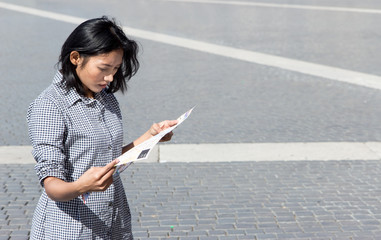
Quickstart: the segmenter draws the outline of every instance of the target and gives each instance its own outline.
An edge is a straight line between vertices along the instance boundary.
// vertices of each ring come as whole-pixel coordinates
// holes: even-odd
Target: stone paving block
[[[13,218],[10,220],[8,224],[11,225],[28,225],[30,221],[29,219],[24,217],[25,218],[16,219],[18,218]]]
[[[277,235],[276,237],[276,234],[257,234],[255,235],[256,239],[256,240],[267,239],[276,239]]]
[[[245,229],[245,230],[248,235],[263,234],[265,233],[263,229]]]
[[[193,236],[183,236],[185,237],[180,237],[179,240],[199,240],[199,237]]]
[[[1,226],[1,231],[5,232],[10,231],[14,231],[19,229],[20,228],[16,225],[13,226],[9,225],[3,225],[5,226]]]
[[[342,231],[341,227],[335,226],[325,226],[327,227],[323,227],[323,231],[326,233],[330,233],[333,234],[338,232],[342,232]]]
[[[162,226],[170,226],[177,225],[177,221],[175,217],[173,220],[159,220],[159,225]]]
[[[316,238],[316,233],[310,233],[298,232],[293,234],[298,238],[308,238],[308,239],[312,238]]]
[[[245,230],[233,229],[228,229],[226,230],[227,234],[227,235],[231,236],[229,235],[236,236],[241,236],[246,235],[246,231]]]
[[[375,237],[369,236],[359,236],[361,237],[357,236],[352,237],[353,240],[378,240],[374,238]]]
[[[195,219],[191,220],[193,219],[179,219],[178,221],[179,225],[195,226],[197,225],[197,220]]]
[[[202,240],[200,239],[205,240],[219,240],[219,237],[217,236],[203,236],[198,239]]]
[[[345,225],[340,228],[345,232],[353,232],[362,231],[362,228],[358,226],[353,225],[351,226],[349,226]]]
[[[8,229],[2,229],[1,227],[0,232],[0,237],[9,237],[12,231]]]
[[[197,223],[199,224],[192,229],[197,230],[203,230],[207,231],[215,229],[215,226],[217,225],[213,224],[203,224]]]
[[[237,238],[233,236],[219,236],[218,239],[221,240],[237,240]],[[251,238],[254,239],[256,238]]]
[[[381,207],[377,206],[370,194],[357,194],[355,201],[351,202],[339,195],[335,185],[330,183],[338,180],[337,175],[346,180],[338,179],[342,182],[352,182],[352,185],[340,185],[340,191],[345,193],[346,187],[351,188],[356,193],[366,193],[371,189],[368,184],[360,181],[361,176],[356,178],[342,167],[343,163],[310,162],[266,163],[237,163],[233,168],[226,168],[227,163],[200,164],[134,164],[135,172],[133,178],[127,174],[122,176],[126,189],[134,188],[134,198],[127,194],[132,212],[133,230],[144,235],[135,238],[147,239],[147,231],[158,232],[163,231],[164,237],[179,238],[190,237],[191,233],[198,235],[193,237],[199,238],[198,234],[208,237],[223,239],[239,239],[245,236],[262,236],[272,234],[279,238],[293,236],[297,239],[316,239],[331,236],[338,238],[348,239],[358,233],[371,232],[375,238],[377,231],[381,231],[379,221],[381,217]],[[15,222],[16,226],[7,226],[4,231],[18,230],[28,230],[29,224],[22,219],[31,219],[34,207],[41,193],[37,190],[27,198],[22,198],[4,193],[6,197],[5,204],[0,206],[0,216],[8,225],[11,220]],[[336,195],[331,198],[336,201],[328,201],[319,197],[320,203],[314,202],[312,196],[316,196],[316,192],[307,191],[308,196],[303,196],[303,186],[299,185],[302,181],[297,178],[282,182],[269,178],[275,174],[279,176],[289,177],[282,173],[288,168],[296,176],[313,179],[308,182],[309,186],[314,184],[312,173],[298,175],[301,166],[308,167],[326,178],[327,186],[322,186],[316,183],[314,187]],[[232,182],[236,174],[235,170],[239,170],[243,178],[237,178],[236,187],[228,186],[228,196],[223,194],[225,188],[221,183]],[[201,165],[203,170],[208,169],[208,174],[193,172],[192,179],[197,177],[197,181],[188,181],[189,168],[194,169]],[[172,186],[168,185],[174,173],[182,173],[176,176],[176,180],[187,187],[178,185],[179,192]],[[381,168],[371,162],[364,161],[358,166],[371,165],[371,169],[381,175]],[[174,200],[166,196],[173,194],[186,194],[182,198]],[[149,178],[154,179],[158,176],[164,180],[156,182],[152,181],[155,187],[150,187]],[[281,188],[274,187],[276,184],[285,185],[295,187]],[[349,234],[343,235],[341,227],[348,228]],[[237,203],[238,197],[251,202],[243,203]],[[215,199],[203,196],[210,193],[211,188]],[[270,184],[260,180],[265,177],[271,180]],[[244,231],[246,235],[234,235],[238,231]],[[324,171],[318,172],[331,167],[328,176]],[[354,162],[347,162],[346,165],[359,164]],[[222,199],[215,205],[217,197]],[[170,232],[170,226],[174,226],[174,231]],[[237,198],[232,198],[230,194],[235,194]],[[27,200],[34,197],[35,201]],[[159,188],[164,194],[160,195]],[[311,233],[304,233],[306,229]],[[291,197],[295,199],[288,202]]]
[[[256,225],[255,224],[247,223],[239,223],[235,224],[236,229],[249,229],[256,228]]]
[[[217,217],[216,223],[221,225],[226,224],[230,224],[231,226],[235,225],[236,221],[236,218],[225,218]]]
[[[25,210],[17,207],[14,209],[10,208],[9,210],[6,206],[5,210],[5,214],[7,215],[18,216],[24,216],[25,214]]]
[[[172,230],[169,234],[170,237],[182,237],[190,235],[187,233],[191,231],[180,231],[174,230],[172,233]]]
[[[1,226],[5,226],[9,224],[9,220],[1,220],[0,218],[0,228],[1,230]]]
[[[30,232],[29,230],[18,230],[16,231],[12,231],[11,235],[10,235],[12,238],[17,237],[22,237],[27,238],[29,236]]]
[[[31,223],[24,225],[19,225],[19,230],[21,231],[25,230],[30,231],[31,227]]]
[[[148,234],[149,238],[156,238],[156,237],[160,238],[164,238],[168,237],[169,233],[166,231],[152,231],[150,230]]]
[[[278,233],[277,235],[276,233],[277,239],[283,239],[281,240],[288,239],[295,239],[296,237],[294,234],[290,233]]]
[[[282,227],[281,230],[282,231],[286,233],[299,233],[304,231],[299,227]],[[266,232],[272,232],[272,230],[270,229],[266,230],[266,229],[263,230]]]
[[[215,227],[216,230],[221,230],[234,229],[234,225],[232,224],[216,224]]]
[[[210,236],[226,236],[227,234],[226,230],[209,230],[208,233]]]

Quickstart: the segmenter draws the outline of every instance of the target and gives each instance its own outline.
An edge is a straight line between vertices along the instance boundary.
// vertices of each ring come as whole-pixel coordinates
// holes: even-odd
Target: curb
[[[305,161],[318,160],[323,161],[336,160],[381,160],[381,142],[310,142],[302,143],[295,142],[293,143],[245,143],[213,144],[162,144],[156,145],[147,159],[140,162],[230,162],[243,161]],[[35,162],[31,154],[32,146],[0,146],[0,164],[34,164]]]

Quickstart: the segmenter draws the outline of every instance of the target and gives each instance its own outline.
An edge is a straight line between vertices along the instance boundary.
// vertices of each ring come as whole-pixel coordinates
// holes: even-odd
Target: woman
[[[133,239],[131,228],[131,215],[121,180],[118,174],[114,174],[118,156],[163,130],[176,124],[176,121],[164,121],[158,124],[153,124],[147,132],[133,142],[122,147],[123,137],[122,119],[119,105],[113,93],[126,90],[126,82],[137,72],[139,65],[137,58],[138,46],[135,42],[127,38],[120,27],[106,17],[89,20],[79,25],[71,34],[62,47],[59,63],[61,70],[57,72],[52,84],[30,105],[27,117],[30,137],[33,147],[32,153],[37,162],[35,169],[44,189],[35,211],[32,223],[31,239]],[[81,196],[88,192],[92,192],[84,203]],[[169,133],[161,141],[169,141],[173,133]]]

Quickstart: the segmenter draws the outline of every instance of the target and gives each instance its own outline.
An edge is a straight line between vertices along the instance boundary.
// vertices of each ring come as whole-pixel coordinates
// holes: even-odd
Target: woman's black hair
[[[87,57],[96,56],[102,54],[108,53],[114,50],[121,49],[123,50],[123,59],[122,64],[114,76],[114,80],[109,85],[107,91],[113,93],[119,90],[123,92],[127,89],[127,81],[134,75],[135,75],[139,67],[139,62],[137,58],[138,46],[136,42],[127,38],[121,27],[117,25],[114,19],[112,20],[105,16],[102,17],[88,20],[79,25],[69,36],[62,47],[58,65],[60,65],[62,70],[63,78],[66,82],[66,86],[68,89],[75,87],[78,93],[85,95],[84,88],[76,73],[76,66],[71,63],[70,58],[71,51],[76,51],[85,59],[83,64],[86,64]]]

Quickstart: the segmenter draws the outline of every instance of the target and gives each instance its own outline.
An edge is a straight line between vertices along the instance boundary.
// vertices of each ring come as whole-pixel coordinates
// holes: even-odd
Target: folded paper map
[[[136,146],[120,156],[117,158],[121,161],[116,165],[116,172],[119,173],[123,172],[132,162],[134,162],[142,160],[147,159],[151,151],[158,142],[167,134],[172,131],[177,127],[185,120],[186,120],[193,110],[195,108],[193,107],[182,115],[177,119],[178,123],[177,124],[162,131],[156,135]]]

